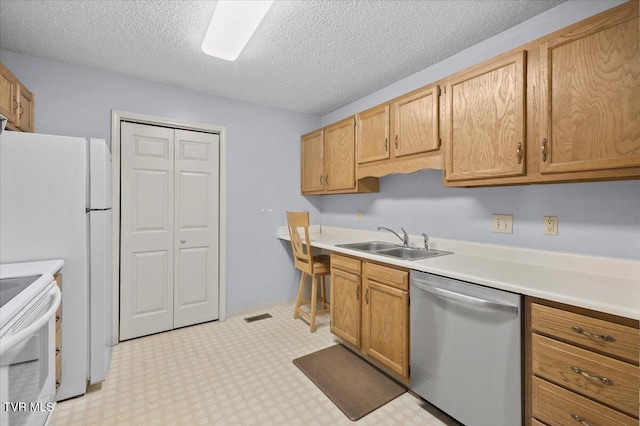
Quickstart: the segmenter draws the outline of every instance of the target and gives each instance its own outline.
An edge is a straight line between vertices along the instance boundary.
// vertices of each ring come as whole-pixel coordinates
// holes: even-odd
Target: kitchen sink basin
[[[452,252],[436,250],[427,250],[419,248],[407,247],[398,247],[390,249],[382,250],[375,253],[377,254],[397,258],[405,260],[417,260],[445,255],[452,254]]]
[[[452,252],[436,250],[426,250],[421,248],[407,247],[397,245],[392,243],[376,241],[372,241],[370,242],[366,242],[343,244],[337,245],[340,247],[372,253],[405,260],[417,260],[452,254]]]
[[[341,244],[337,246],[340,247],[370,252],[377,252],[381,250],[388,249],[399,248],[396,244],[386,242],[374,241],[369,242],[363,242],[357,243]]]

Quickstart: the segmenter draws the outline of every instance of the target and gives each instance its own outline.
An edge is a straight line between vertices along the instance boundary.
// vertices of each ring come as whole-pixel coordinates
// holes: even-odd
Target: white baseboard
[[[240,316],[244,316],[248,314],[256,313],[258,311],[262,311],[278,307],[295,303],[296,298],[289,298],[263,304],[256,305],[248,307],[227,311],[227,319]]]

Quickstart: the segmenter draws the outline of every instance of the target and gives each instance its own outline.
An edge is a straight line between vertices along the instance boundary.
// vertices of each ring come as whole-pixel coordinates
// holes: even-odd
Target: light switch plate
[[[356,215],[356,222],[361,223],[362,221],[362,212],[361,210],[357,210]]]
[[[497,233],[504,233],[513,234],[513,215],[493,214],[492,217],[492,232]]]

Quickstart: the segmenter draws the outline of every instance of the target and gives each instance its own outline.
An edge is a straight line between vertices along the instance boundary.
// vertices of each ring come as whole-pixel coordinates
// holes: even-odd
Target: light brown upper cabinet
[[[14,115],[18,108],[17,93],[17,88],[18,84],[17,80],[9,70],[0,62],[0,113],[13,122]]]
[[[19,91],[19,97],[18,95],[19,102],[17,114],[16,127],[25,132],[34,132],[34,116],[33,112],[34,106],[34,94],[28,90],[23,86],[20,83],[18,87]]]
[[[378,179],[371,178],[356,180],[355,117],[351,117],[301,137],[301,190],[303,194],[333,194],[367,192],[377,192],[379,188]]]
[[[325,166],[325,187],[326,191],[347,190],[354,188],[356,179],[355,170],[355,119],[349,118],[328,127],[324,131],[324,139],[326,159]]]
[[[358,164],[373,162],[390,158],[389,141],[389,104],[384,104],[360,113],[356,115],[357,127]]]
[[[459,181],[522,175],[525,173],[524,153],[526,148],[525,133],[526,51],[520,52],[485,63],[453,76],[446,85],[447,107],[447,115],[446,119],[447,131],[445,154],[445,181]]]
[[[439,87],[435,85],[404,96],[393,102],[395,138],[394,136],[395,156],[399,157],[438,150],[440,145],[439,138],[438,113]]]
[[[442,158],[439,133],[440,90],[438,85],[434,84],[406,94],[389,102],[359,113],[357,119],[356,133],[358,152],[357,176],[361,178],[369,176],[379,177],[393,173],[409,173],[428,168],[442,169]]]
[[[623,9],[606,20],[601,20],[545,42],[540,47],[540,81],[542,110],[540,124],[541,150],[540,172],[544,174],[605,170],[640,166],[640,55],[638,5],[636,0],[634,13],[626,13]]]
[[[324,171],[323,148],[323,131],[319,130],[308,134],[301,137],[301,187],[302,193],[321,191],[324,189]]]
[[[7,128],[10,130],[15,130],[27,132],[34,132],[34,95],[24,86],[20,82],[1,62],[0,64],[0,114],[4,115],[7,119]]]

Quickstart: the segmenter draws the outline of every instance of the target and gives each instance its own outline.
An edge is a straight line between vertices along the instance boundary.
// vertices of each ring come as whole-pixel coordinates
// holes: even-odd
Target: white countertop
[[[454,252],[455,254],[414,261],[401,260],[366,252],[336,247],[340,244],[369,241],[384,241],[400,244],[399,240],[390,233],[315,225],[310,228],[311,246],[402,267],[440,275],[513,292],[630,318],[640,320],[640,261],[580,255],[564,253],[442,239],[431,239],[429,248]],[[289,241],[288,228],[282,226],[278,231],[278,238]],[[422,237],[411,236],[410,245],[422,247]]]
[[[26,262],[14,263],[0,264],[0,278],[20,277],[41,274],[50,274],[52,275],[56,273],[64,266],[65,262],[61,259],[54,259],[52,260]]]

